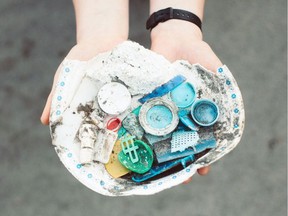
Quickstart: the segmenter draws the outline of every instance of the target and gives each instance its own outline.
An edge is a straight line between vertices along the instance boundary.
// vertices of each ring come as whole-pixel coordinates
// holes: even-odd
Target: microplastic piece
[[[178,115],[180,120],[185,126],[194,131],[198,131],[199,130],[199,126],[195,123],[194,122],[190,117],[190,111],[188,110],[180,110],[178,113]]]
[[[166,135],[170,133],[177,127],[179,120],[177,113],[178,112],[178,108],[171,101],[165,100],[161,98],[156,98],[148,101],[144,104],[142,105],[139,116],[139,120],[141,125],[147,133],[158,136],[162,136]]]
[[[158,163],[161,163],[181,158],[185,157],[189,155],[193,155],[201,152],[207,149],[214,148],[218,145],[214,137],[209,139],[205,139],[201,140],[200,138],[199,142],[193,147],[195,148],[190,147],[182,151],[171,152],[171,141],[167,140],[159,142],[160,143],[155,143],[153,147]]]
[[[194,155],[189,155],[184,158],[159,164],[153,167],[147,172],[144,174],[135,174],[132,176],[132,180],[138,183],[143,182],[152,178],[153,177],[154,177],[177,166],[177,165],[182,164],[183,168],[186,168],[186,164],[190,163],[194,161]]]
[[[86,123],[84,124],[82,124],[79,130],[79,136],[81,148],[80,146],[80,163],[83,164],[89,164],[93,161],[94,155],[94,149],[97,136],[97,133],[98,129],[95,125]]]
[[[98,95],[98,101],[99,105],[103,111],[109,114],[114,115],[120,114],[122,113],[130,106],[131,102],[131,97],[130,93],[126,87],[122,84],[117,82],[113,82],[106,84],[99,90]]]
[[[139,122],[138,117],[132,112],[133,113],[129,113],[123,121],[123,127],[132,135],[136,137],[138,138],[136,139],[140,139],[142,138],[144,134],[144,130],[141,126]]]
[[[99,129],[97,136],[97,140],[95,144],[95,151],[94,160],[106,164],[104,163],[108,163],[110,156],[111,153],[118,136],[119,135],[115,132],[103,129],[101,129],[100,131]]]
[[[135,136],[126,136],[122,138],[121,137],[121,142],[122,150],[124,154],[128,154],[128,156],[131,162],[133,163],[137,163],[139,160],[138,154],[136,150],[139,148],[138,146],[134,144],[134,140]]]
[[[153,144],[167,139],[171,138],[171,133],[163,136],[157,136],[146,133],[145,136],[144,134],[146,140],[147,140],[149,144],[153,146]]]
[[[120,129],[121,125],[121,120],[118,118],[114,117],[114,118],[109,119],[107,123],[107,129],[112,131],[116,132]]]
[[[144,103],[149,100],[156,97],[161,97],[165,95],[178,86],[186,80],[185,76],[179,75],[170,80],[166,83],[158,87],[150,93],[146,95],[138,100],[140,103]]]
[[[122,151],[118,154],[118,158],[122,165],[133,172],[142,174],[150,170],[151,167],[153,163],[153,152],[151,148],[144,142],[139,140],[135,140],[133,143],[128,146],[122,146]],[[137,162],[134,157],[136,151],[137,158]]]
[[[210,100],[206,99],[201,99],[199,100],[198,100],[192,105],[191,110],[191,114],[193,119],[198,125],[203,126],[210,126],[214,124],[218,120],[219,116],[219,109],[217,105],[217,104]]]
[[[114,178],[118,178],[129,173],[131,171],[127,169],[127,168],[122,165],[118,159],[118,154],[122,151],[121,142],[120,140],[117,140],[114,146],[111,154],[108,163],[105,164],[105,167],[108,173]]]
[[[179,151],[181,152],[188,148],[188,147],[192,147],[194,151],[196,151],[195,148],[196,144],[198,143],[199,137],[198,133],[193,131],[177,131],[172,134],[171,147],[171,153]]]
[[[173,102],[180,108],[185,108],[191,106],[194,101],[195,101],[196,97],[196,92],[195,88],[191,83],[187,82],[183,83],[178,86],[170,92],[170,97]]]
[[[119,138],[123,136],[127,133],[127,130],[122,126],[121,126],[117,133],[118,133],[118,136]]]

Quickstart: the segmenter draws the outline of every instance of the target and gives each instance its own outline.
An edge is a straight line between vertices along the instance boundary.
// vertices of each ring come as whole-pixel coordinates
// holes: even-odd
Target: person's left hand
[[[157,26],[152,30],[151,35],[151,50],[166,57],[169,61],[173,62],[177,60],[187,60],[191,64],[199,63],[200,64],[209,70],[216,72],[217,68],[221,67],[223,65],[219,59],[208,44],[202,40],[202,32],[198,27],[193,24],[186,22],[175,20],[171,20],[168,22],[162,23]],[[210,166],[206,166],[197,170],[200,175],[207,175],[210,169]],[[183,183],[189,183],[192,179],[192,177],[187,180]]]

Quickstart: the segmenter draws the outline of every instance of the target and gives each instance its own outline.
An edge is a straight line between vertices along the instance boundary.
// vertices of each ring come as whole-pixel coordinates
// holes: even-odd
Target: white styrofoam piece
[[[171,63],[162,56],[148,50],[136,43],[127,41],[115,47],[112,51],[101,54],[88,61],[81,61],[65,59],[61,66],[61,71],[53,98],[50,115],[50,126],[52,142],[60,159],[69,171],[81,182],[89,188],[101,194],[111,196],[142,195],[154,194],[168,188],[178,185],[193,175],[198,168],[211,164],[232,150],[240,142],[244,127],[244,108],[241,93],[236,82],[228,68],[224,65],[218,69],[217,74],[208,71],[200,65],[192,65],[185,61],[181,60]],[[132,96],[130,107],[118,116],[122,121],[127,114],[140,105],[137,99],[179,74],[185,76],[188,82],[192,82],[197,91],[197,98],[210,98],[217,103],[220,111],[220,116],[214,127],[214,135],[217,141],[217,147],[206,154],[181,171],[159,179],[140,184],[120,178],[115,180],[106,171],[103,163],[94,162],[89,166],[82,166],[80,159],[81,141],[79,137],[79,129],[84,122],[91,121],[99,128],[105,127],[106,120],[112,117],[100,109],[97,98],[98,90],[107,83],[115,82],[124,83]],[[200,138],[202,130],[198,131]]]

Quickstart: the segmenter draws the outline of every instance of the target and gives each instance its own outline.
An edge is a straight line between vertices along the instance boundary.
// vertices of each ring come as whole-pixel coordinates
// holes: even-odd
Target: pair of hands
[[[192,64],[199,63],[203,66],[212,71],[216,71],[218,67],[222,66],[221,62],[207,43],[202,40],[202,33],[200,29],[193,24],[175,20],[168,21],[170,22],[160,24],[151,31],[151,50],[166,57],[169,61],[173,62],[176,60],[186,60]],[[128,39],[128,38],[115,36],[100,42],[92,40],[83,40],[72,48],[66,57],[67,59],[88,60],[100,53],[111,49],[120,43]],[[55,74],[53,85],[41,117],[41,122],[45,125],[49,124],[50,107],[54,89],[58,79],[59,70],[60,66],[59,67]],[[210,167],[205,167],[197,170],[200,175],[206,175],[209,171]],[[184,182],[185,183],[189,182],[193,179],[191,178]]]

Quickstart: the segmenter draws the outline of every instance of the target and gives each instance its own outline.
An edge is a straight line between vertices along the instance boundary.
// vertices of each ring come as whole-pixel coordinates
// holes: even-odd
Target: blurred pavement
[[[71,0],[42,0],[1,0],[0,7],[0,216],[74,216],[78,215],[113,216],[168,216],[172,215],[187,216],[285,216],[287,209],[287,69],[287,2],[283,0],[275,1],[265,0],[243,1],[229,0],[207,1],[205,19],[203,24],[204,38],[212,47],[219,57],[232,71],[242,91],[246,110],[246,128],[241,142],[233,152],[214,164],[209,175],[205,177],[195,176],[191,184],[175,187],[153,196],[118,197],[118,198],[105,197],[91,191],[80,183],[64,168],[51,145],[48,127],[42,126],[38,120],[51,86],[54,73],[60,62],[75,42],[75,33],[74,14]],[[145,30],[145,22],[148,15],[148,0],[131,0],[130,38],[149,48],[149,32]]]

